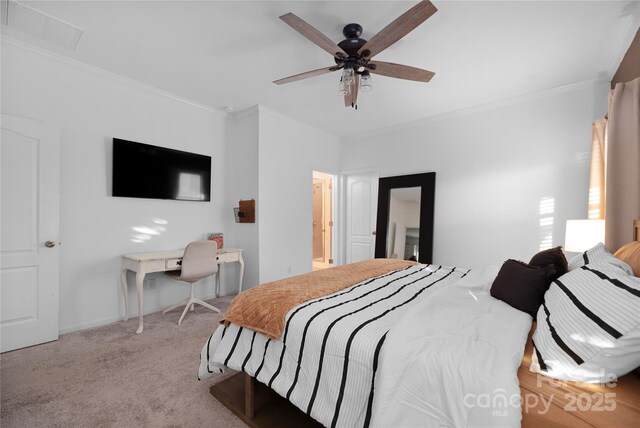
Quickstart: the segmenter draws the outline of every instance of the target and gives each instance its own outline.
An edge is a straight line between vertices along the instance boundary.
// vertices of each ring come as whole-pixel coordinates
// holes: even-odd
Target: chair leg
[[[187,300],[186,305],[182,314],[178,322],[179,326],[180,325],[187,312],[190,308],[193,310],[193,301],[195,297],[195,283],[192,282],[190,285],[191,285],[190,298]]]
[[[221,310],[199,299],[193,299],[193,303],[198,304],[209,309],[214,311],[218,313],[221,313]]]
[[[180,325],[186,314],[192,304],[192,299],[189,299],[179,320],[178,323]]]
[[[186,299],[164,310],[163,311],[163,315],[170,311],[171,311],[186,304],[189,300],[190,299]]]
[[[190,310],[194,311],[195,304],[198,304],[218,313],[221,313],[221,310],[195,297],[195,283],[191,283],[191,289],[190,298],[163,311],[163,314],[180,306],[185,305],[184,309],[178,323],[180,325],[186,314]]]

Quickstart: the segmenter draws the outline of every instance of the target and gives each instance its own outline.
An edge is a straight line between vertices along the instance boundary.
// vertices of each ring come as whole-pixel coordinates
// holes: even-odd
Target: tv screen
[[[211,163],[211,157],[207,156],[114,138],[113,143],[113,184],[112,195],[119,197],[166,199],[194,201],[210,201]]]

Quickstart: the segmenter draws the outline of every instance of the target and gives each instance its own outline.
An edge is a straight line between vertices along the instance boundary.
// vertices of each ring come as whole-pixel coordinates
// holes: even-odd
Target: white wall
[[[587,218],[588,170],[592,121],[606,112],[608,84],[594,82],[576,85],[570,89],[525,97],[519,100],[424,121],[378,133],[345,138],[342,147],[342,171],[375,166],[380,167],[381,177],[436,171],[434,263],[472,267],[490,264],[500,264],[509,257],[527,260],[540,249],[542,240],[550,238],[553,245],[563,245],[566,219]],[[541,213],[540,206],[553,199],[551,214]],[[540,223],[544,218],[551,218],[552,224],[548,226]]]
[[[105,73],[13,44],[2,42],[2,113],[56,124],[61,127],[61,190],[60,329],[64,332],[118,320],[124,313],[120,280],[121,255],[127,253],[177,249],[196,239],[204,238],[207,232],[225,231],[225,216],[230,215],[224,207],[225,195],[225,116],[114,78]],[[111,139],[117,137],[204,154],[212,156],[212,203],[111,197]],[[188,287],[161,278],[156,280],[154,288],[145,287],[145,312],[153,312],[187,297]],[[160,218],[167,222],[165,231],[142,244],[131,242],[134,226],[154,226],[153,218]],[[133,315],[137,313],[134,279],[130,274],[129,296]],[[213,282],[210,278],[198,291],[199,295],[213,295]],[[235,291],[235,285],[226,283],[223,271],[223,294]]]
[[[238,207],[240,200],[258,199],[259,139],[259,111],[257,106],[229,120],[228,131],[227,158],[227,209],[223,215],[230,215],[228,228],[230,239],[228,244],[244,249],[243,257],[245,262],[245,270],[243,282],[243,290],[260,284],[259,273],[259,263],[258,232],[260,224],[260,204],[256,204],[256,223],[236,223],[232,215],[232,207]]]
[[[336,175],[340,169],[340,145],[338,139],[314,128],[264,108],[260,106],[259,157],[259,223],[260,281],[266,282],[311,271],[312,261],[312,186],[314,170]]]
[[[256,224],[231,223],[228,228],[232,244],[245,249],[245,267],[244,290],[263,283],[311,271],[312,257],[312,187],[314,170],[338,174],[340,150],[338,139],[309,126],[260,106],[255,106],[229,120],[227,191],[229,206],[237,206],[240,199],[256,199]]]

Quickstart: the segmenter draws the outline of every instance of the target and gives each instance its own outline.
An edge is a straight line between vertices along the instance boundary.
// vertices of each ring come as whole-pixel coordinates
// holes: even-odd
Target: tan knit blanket
[[[226,324],[231,323],[262,333],[271,338],[276,339],[280,337],[284,328],[286,314],[293,308],[307,301],[328,295],[371,278],[378,276],[413,265],[415,262],[392,259],[373,259],[360,262],[317,271],[263,284],[242,293],[233,299],[221,322]]]

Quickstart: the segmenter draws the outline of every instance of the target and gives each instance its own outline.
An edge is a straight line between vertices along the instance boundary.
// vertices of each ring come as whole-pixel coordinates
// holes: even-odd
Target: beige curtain
[[[607,125],[607,117],[595,121],[592,126],[592,136],[591,161],[589,187],[588,212],[588,219],[605,219],[605,214],[606,187],[605,180],[606,153],[607,139],[606,135]]]
[[[633,239],[633,219],[640,219],[640,77],[630,82],[616,84],[611,97],[608,117],[606,163],[606,211],[605,244],[611,251],[615,251],[619,248]]]

